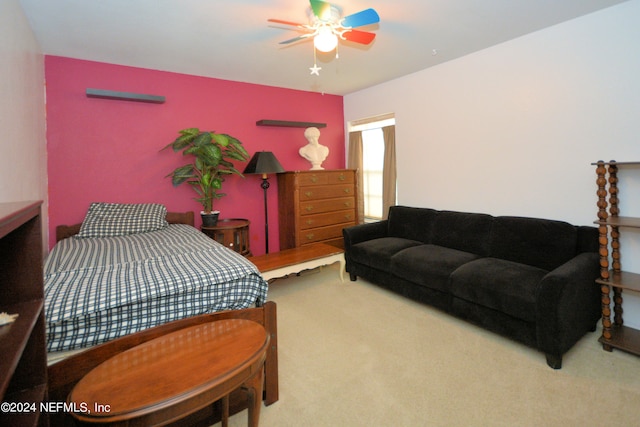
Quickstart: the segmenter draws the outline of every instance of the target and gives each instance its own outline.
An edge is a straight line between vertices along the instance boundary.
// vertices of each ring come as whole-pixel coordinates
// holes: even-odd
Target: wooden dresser
[[[357,195],[356,188],[357,183],[355,170],[321,170],[319,171],[305,171],[287,172],[278,174],[280,250],[296,247],[319,242],[330,244],[339,247],[343,247],[342,229],[347,226],[356,225],[358,216],[356,199]]]

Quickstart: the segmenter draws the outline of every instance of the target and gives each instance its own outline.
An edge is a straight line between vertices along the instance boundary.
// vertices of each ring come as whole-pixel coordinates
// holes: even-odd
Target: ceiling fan
[[[269,22],[296,27],[295,30],[305,33],[296,37],[280,42],[280,44],[288,44],[311,38],[314,40],[314,67],[310,68],[312,74],[319,75],[320,68],[315,64],[315,50],[323,52],[330,52],[337,48],[339,39],[345,40],[366,45],[370,44],[375,38],[375,33],[353,29],[355,28],[377,23],[381,20],[375,10],[371,8],[343,17],[341,7],[321,0],[310,0],[310,24],[304,24],[277,19],[268,19]]]

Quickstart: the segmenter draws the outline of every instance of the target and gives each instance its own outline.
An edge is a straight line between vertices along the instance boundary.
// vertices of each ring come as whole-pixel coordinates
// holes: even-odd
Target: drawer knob
[[[310,234],[309,234],[306,236],[308,240],[312,240],[315,237],[313,233],[312,233]]]
[[[310,220],[310,219],[306,221],[307,226],[308,225],[312,225],[313,224],[313,220]]]
[[[313,195],[313,192],[309,191],[308,191],[304,193],[306,197],[310,197],[309,198]]]
[[[312,175],[311,180],[310,178],[311,182],[315,183],[319,180],[318,179],[316,175]]]
[[[339,179],[340,181],[344,181],[346,178],[344,174],[340,174]]]
[[[345,188],[344,191],[346,194],[349,194],[351,189],[349,188]]]
[[[306,206],[305,209],[308,213],[309,212],[311,211],[315,208],[311,205],[308,206]]]
[[[346,220],[351,220],[351,216],[350,214],[346,214],[345,217]]]
[[[351,207],[351,203],[349,202],[344,202],[344,206],[347,207]]]

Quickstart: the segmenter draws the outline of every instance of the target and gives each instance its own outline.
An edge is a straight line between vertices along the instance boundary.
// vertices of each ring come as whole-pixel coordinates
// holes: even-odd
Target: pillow
[[[100,237],[109,237],[126,235],[154,231],[161,229],[167,226],[166,215],[166,206],[158,204],[129,204],[107,203],[92,203],[86,215],[79,232],[76,236],[77,238]]]

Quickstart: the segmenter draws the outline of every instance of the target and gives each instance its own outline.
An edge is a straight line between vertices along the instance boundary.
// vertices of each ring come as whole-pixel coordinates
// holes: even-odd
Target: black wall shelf
[[[137,102],[154,103],[160,104],[165,102],[165,97],[161,96],[144,94],[140,94],[99,89],[87,88],[86,91],[86,96],[90,98],[97,98],[119,100],[133,101]]]
[[[294,121],[268,120],[264,119],[262,120],[258,120],[256,123],[257,126],[267,126],[288,127],[305,128],[310,127],[323,128],[327,126],[326,123],[306,122]]]

